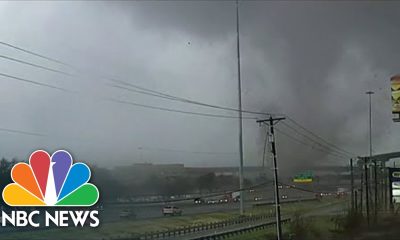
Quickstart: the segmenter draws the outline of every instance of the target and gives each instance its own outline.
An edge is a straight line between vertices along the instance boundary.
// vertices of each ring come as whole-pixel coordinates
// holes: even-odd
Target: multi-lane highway
[[[131,203],[119,203],[105,204],[103,207],[103,211],[100,212],[100,216],[103,222],[113,222],[123,220],[120,216],[121,212],[126,211],[132,212],[132,216],[129,218],[139,220],[157,218],[163,217],[162,208],[167,205],[172,205],[178,207],[183,211],[182,215],[190,215],[238,210],[240,206],[238,202],[219,203],[209,204],[205,203],[201,204],[195,204],[193,200],[187,200],[183,201],[169,203],[167,202],[149,203],[143,203],[139,204]],[[274,196],[272,191],[268,189],[270,191],[260,190],[256,190],[246,193],[245,207],[248,209],[252,208],[254,204],[273,202]],[[281,198],[286,195],[286,198],[281,201],[289,201],[299,199],[308,199],[316,196],[312,193],[305,192],[290,188],[281,188]],[[259,199],[256,202],[255,199]]]

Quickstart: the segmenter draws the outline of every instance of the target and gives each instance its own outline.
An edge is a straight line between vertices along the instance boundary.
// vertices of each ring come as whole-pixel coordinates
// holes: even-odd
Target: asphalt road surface
[[[239,202],[210,204],[194,204],[193,200],[188,201],[169,203],[164,203],[132,204],[134,203],[108,204],[104,204],[104,210],[100,212],[100,217],[103,222],[113,222],[125,220],[120,217],[120,213],[125,210],[129,210],[135,214],[135,217],[131,217],[130,220],[136,219],[139,220],[150,219],[163,217],[162,208],[167,205],[172,205],[180,208],[183,212],[183,216],[200,214],[218,212],[225,212],[239,209]],[[252,208],[254,203],[270,202],[274,200],[274,196],[272,191],[263,191],[261,192],[257,192],[247,193],[245,204],[246,209]],[[293,189],[281,189],[281,196],[285,195],[288,198],[281,201],[288,201],[298,199],[314,198],[314,194],[300,191]],[[258,201],[253,201],[257,197],[262,199]]]

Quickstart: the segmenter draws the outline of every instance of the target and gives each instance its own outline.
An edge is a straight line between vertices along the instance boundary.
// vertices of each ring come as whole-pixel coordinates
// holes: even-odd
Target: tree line
[[[160,195],[164,196],[181,195],[189,193],[207,193],[211,192],[233,190],[238,188],[238,176],[217,176],[212,172],[193,177],[191,176],[186,176],[164,177],[156,175],[149,175],[144,181],[137,183],[133,180],[126,182],[122,179],[118,178],[118,173],[111,170],[92,165],[91,167],[92,177],[90,181],[98,187],[100,192],[100,201],[112,201],[121,197],[134,197],[150,195]],[[6,185],[12,182],[11,175],[11,170],[14,165],[19,162],[23,162],[14,158],[10,160],[3,158],[0,161],[0,189],[3,190]],[[245,186],[251,186],[252,184],[251,180],[245,179]],[[4,205],[2,198],[0,203]]]

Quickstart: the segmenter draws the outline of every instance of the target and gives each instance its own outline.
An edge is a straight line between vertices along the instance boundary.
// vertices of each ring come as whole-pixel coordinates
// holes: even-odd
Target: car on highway
[[[136,214],[130,209],[126,209],[122,210],[119,214],[120,219],[121,218],[128,219],[132,218],[136,218]]]
[[[200,198],[195,198],[194,200],[194,204],[203,204],[205,202],[204,199]]]
[[[217,204],[219,201],[216,199],[208,199],[207,202],[207,204]]]
[[[282,195],[281,199],[282,198],[283,199],[287,199],[289,197],[286,195]]]
[[[262,197],[254,197],[254,201],[258,201],[262,200]]]
[[[175,206],[165,206],[162,210],[163,215],[166,216],[173,216],[180,215],[178,216],[182,215],[182,210],[179,208]]]
[[[226,198],[221,198],[220,200],[219,198],[219,203],[228,203],[228,199]]]
[[[238,197],[233,198],[233,202],[240,202],[240,196],[236,196]]]

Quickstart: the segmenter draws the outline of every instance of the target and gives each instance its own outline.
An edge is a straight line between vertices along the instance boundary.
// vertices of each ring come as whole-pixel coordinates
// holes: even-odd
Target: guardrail
[[[317,201],[320,199],[313,197],[315,198],[302,198],[298,199],[284,200],[279,203],[283,204],[292,203],[300,202]],[[275,203],[275,201],[270,201],[268,202],[261,202],[253,204],[253,206],[257,207],[260,206],[274,205]]]
[[[125,240],[156,240],[167,239],[184,238],[188,240],[212,240],[223,239],[234,236],[260,230],[276,225],[275,221],[266,222],[262,223],[245,225],[245,226],[234,229],[224,230],[224,227],[228,227],[231,220],[235,224],[241,224],[264,219],[267,216],[253,216],[251,217],[242,217],[239,219],[235,219],[213,223],[208,224],[204,224],[196,226],[178,228],[170,231],[160,232],[155,232],[149,233],[139,236],[122,236],[112,239]],[[287,224],[292,220],[288,218],[281,220],[281,224]],[[200,235],[194,236],[191,237],[189,234],[194,234],[199,233]],[[206,231],[212,229],[216,230],[212,233]],[[201,236],[201,231],[204,231],[204,235]]]
[[[228,237],[231,237],[239,235],[246,233],[260,230],[276,225],[275,221],[272,222],[264,223],[248,226],[243,227],[238,229],[232,230],[222,231],[224,232],[210,234],[199,237],[191,238],[187,240],[211,240],[224,239]],[[292,220],[290,218],[288,219],[281,220],[281,223],[284,224],[288,223]]]
[[[197,233],[204,231],[222,229],[229,226],[237,225],[247,223],[251,223],[268,219],[275,216],[273,212],[269,213],[260,215],[246,216],[242,216],[225,220],[201,224],[197,224],[179,227],[164,231],[149,232],[139,235],[126,234],[111,239],[128,240],[152,240],[173,239],[177,237],[182,237],[186,235]]]
[[[258,221],[264,220],[276,216],[272,213],[268,214],[248,216],[245,216],[214,222],[202,224],[198,224],[180,227],[173,229],[165,231],[161,231],[153,232],[146,233],[138,237],[137,239],[144,240],[158,240],[168,238],[176,237],[203,231],[208,231],[208,230],[224,228],[225,227],[240,224]]]

